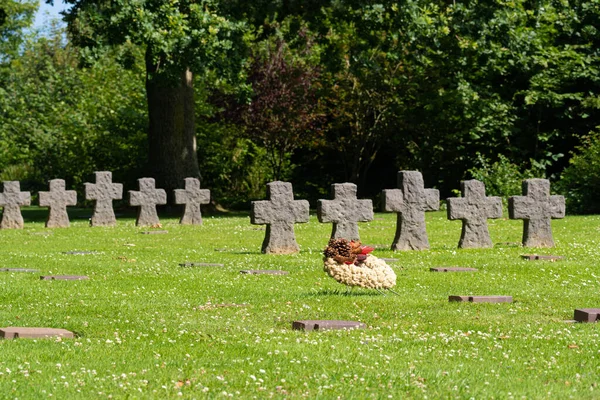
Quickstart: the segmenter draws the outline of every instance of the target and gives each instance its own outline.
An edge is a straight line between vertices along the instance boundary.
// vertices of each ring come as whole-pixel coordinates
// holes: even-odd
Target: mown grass
[[[447,221],[443,212],[427,213],[430,251],[393,253],[387,249],[395,235],[395,214],[376,214],[376,220],[360,226],[363,242],[377,246],[374,255],[400,259],[392,265],[398,275],[397,296],[356,289],[351,293],[322,272],[321,252],[331,232],[330,224],[319,224],[313,215],[308,224],[296,225],[297,239],[303,250],[299,254],[284,256],[263,255],[259,251],[265,232],[250,224],[248,216],[208,217],[202,227],[180,226],[175,218],[161,220],[167,235],[141,235],[132,218],[122,217],[117,228],[89,228],[86,218],[74,219],[70,229],[44,229],[39,210],[27,210],[25,230],[0,230],[0,268],[37,268],[41,273],[0,273],[0,325],[66,328],[78,334],[74,340],[28,340],[0,341],[0,398],[202,398],[225,397],[256,398],[476,398],[517,399],[600,398],[600,326],[596,324],[569,324],[574,308],[599,307],[600,216],[573,217],[552,221],[557,248],[531,251],[508,243],[481,250],[457,250],[461,222]],[[350,319],[367,323],[367,330],[314,332],[291,331],[291,322],[297,319]],[[502,219],[488,222],[494,243],[521,241],[522,222]],[[514,304],[476,304],[448,303],[448,295],[513,295]],[[290,276],[241,276],[240,269],[285,269]],[[89,281],[39,281],[40,274],[89,275]],[[520,260],[521,253],[565,255],[566,260],[556,262]],[[431,273],[430,266],[459,266],[479,268],[477,273]],[[177,264],[188,261],[222,263],[225,267],[182,268]],[[96,251],[88,255],[69,255],[61,253],[73,250]]]

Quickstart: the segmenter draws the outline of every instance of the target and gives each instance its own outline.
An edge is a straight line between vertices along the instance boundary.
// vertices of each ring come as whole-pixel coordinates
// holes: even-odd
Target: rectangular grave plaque
[[[513,301],[512,296],[458,296],[452,295],[454,296],[449,296],[449,301],[452,302],[454,301],[459,302],[488,303],[510,303]]]
[[[475,268],[457,267],[435,267],[430,269],[431,272],[474,272],[479,271]]]
[[[367,328],[365,324],[360,322],[354,321],[326,320],[301,320],[299,321],[294,321],[292,325],[292,329],[297,330],[311,331],[314,330],[324,330],[347,329],[362,329]]]
[[[5,328],[0,328],[0,336],[4,339],[29,338],[37,339],[38,338],[50,338],[54,337],[73,338],[74,336],[73,332],[63,329],[46,328],[32,327],[7,327]]]
[[[595,322],[600,321],[600,308],[586,308],[582,309],[576,309],[574,312],[574,319],[579,322]]]
[[[258,275],[264,274],[273,275],[288,275],[289,273],[288,271],[276,270],[242,270],[239,272],[243,274]]]
[[[94,251],[85,251],[73,250],[75,251],[70,251],[62,252],[63,254],[72,255],[86,255],[95,254],[98,252]]]
[[[84,276],[64,275],[51,275],[49,276],[41,276],[40,279],[43,280],[88,280],[89,278],[88,276]]]
[[[182,267],[224,267],[224,264],[220,263],[213,263],[193,262],[188,262],[186,263],[180,263],[179,265]]]
[[[535,260],[540,260],[555,261],[564,259],[564,256],[543,255],[531,254],[533,255],[521,255],[522,258],[528,260],[532,261]]]
[[[15,268],[0,268],[0,272],[39,272],[39,270],[35,269],[31,269]]]
[[[158,234],[168,234],[168,231],[166,230],[157,230],[155,231],[143,231],[139,233],[149,235]]]

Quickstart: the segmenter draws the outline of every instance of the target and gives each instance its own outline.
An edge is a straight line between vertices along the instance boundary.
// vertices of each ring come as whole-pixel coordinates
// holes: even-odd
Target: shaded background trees
[[[139,9],[125,8],[109,19],[109,3],[77,1],[70,14],[70,34],[31,38],[24,44],[2,47],[2,90],[11,94],[0,96],[0,138],[0,177],[13,176],[40,185],[53,176],[66,178],[76,185],[95,169],[113,169],[121,181],[130,182],[146,173],[157,173],[170,167],[158,163],[146,136],[158,122],[147,115],[148,79],[156,66],[168,63],[160,82],[181,84],[181,76],[189,67],[198,72],[185,86],[194,91],[193,110],[195,125],[183,124],[197,142],[197,159],[204,186],[213,189],[213,197],[225,207],[245,207],[249,199],[264,196],[264,184],[271,179],[292,179],[297,195],[314,200],[327,194],[331,182],[357,182],[361,196],[376,198],[382,188],[394,186],[397,169],[421,169],[428,185],[438,187],[446,197],[464,178],[488,179],[490,190],[506,191],[521,176],[544,175],[556,181],[566,171],[560,187],[578,212],[598,211],[589,199],[595,189],[597,136],[591,134],[600,123],[600,5],[599,0],[486,2],[390,1],[377,3],[356,0],[337,2],[223,2],[180,3],[176,8],[155,1]],[[22,30],[10,28],[10,43],[23,43]],[[95,61],[81,68],[81,56]],[[195,174],[194,168],[176,174]],[[107,52],[106,43],[118,45]],[[146,166],[159,166],[154,172]]]

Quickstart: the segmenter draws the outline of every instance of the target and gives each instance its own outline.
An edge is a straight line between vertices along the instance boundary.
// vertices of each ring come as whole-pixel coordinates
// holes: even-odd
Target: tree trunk
[[[168,196],[169,204],[173,204],[173,189],[184,187],[184,179],[188,177],[200,178],[196,149],[196,145],[193,84],[191,70],[182,71],[180,79],[174,79],[161,74],[159,69],[160,65],[152,55],[150,51],[146,52],[146,65],[147,71],[146,84],[149,118],[149,173],[156,179],[156,187],[166,189]]]

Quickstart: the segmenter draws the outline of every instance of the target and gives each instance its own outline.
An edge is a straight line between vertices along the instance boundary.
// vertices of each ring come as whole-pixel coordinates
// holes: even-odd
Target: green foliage
[[[0,73],[5,72],[5,68],[12,58],[18,55],[19,47],[25,38],[24,30],[32,24],[34,15],[39,5],[37,0],[0,0]]]
[[[290,158],[295,150],[318,139],[323,117],[318,93],[319,83],[319,66],[312,61],[318,58],[318,48],[314,48],[312,35],[303,27],[299,29],[297,42],[302,42],[299,46],[295,43],[287,43],[284,37],[290,30],[290,19],[281,26],[270,24],[275,33],[262,42],[255,43],[248,79],[252,86],[253,93],[250,101],[239,108],[239,118],[244,128],[245,136],[266,149],[274,180],[283,180],[288,178],[291,170]]]
[[[583,139],[570,161],[570,165],[563,171],[559,185],[559,191],[565,195],[567,204],[567,211],[570,213],[580,213],[585,214],[596,213],[600,213],[600,133],[596,131]]]
[[[520,193],[520,179],[531,176],[559,177],[579,139],[600,124],[600,0],[486,2],[479,0],[459,2],[417,0],[374,3],[360,0],[247,2],[217,0],[165,2],[69,0],[69,62],[33,62],[35,52],[41,60],[53,60],[55,50],[26,45],[21,56],[11,44],[12,80],[0,87],[1,115],[8,123],[0,128],[0,167],[43,180],[51,175],[78,176],[73,164],[86,171],[103,166],[134,179],[143,166],[146,150],[143,136],[146,122],[142,83],[145,66],[151,76],[178,77],[189,67],[201,88],[225,88],[237,101],[211,104],[213,96],[198,97],[196,115],[205,118],[196,126],[203,185],[217,191],[220,203],[239,205],[262,193],[266,181],[279,173],[266,172],[267,161],[278,160],[282,179],[294,179],[298,192],[320,199],[332,181],[357,181],[362,196],[371,197],[394,184],[397,169],[419,169],[428,183],[448,195],[470,171],[487,183],[489,193],[505,196]],[[314,70],[310,85],[318,92],[307,101],[280,101],[285,74],[276,72],[277,44],[285,43],[281,65],[291,70]],[[252,108],[269,89],[271,96],[253,115],[259,118],[229,118],[234,104]],[[319,100],[318,117],[326,121],[319,133],[302,119],[315,102]],[[94,68],[76,69],[73,43]],[[257,80],[256,65],[270,73]],[[108,73],[93,78],[98,68]],[[572,182],[573,166],[565,176]],[[115,61],[133,71],[127,73]],[[115,82],[124,85],[118,93]],[[576,186],[568,189],[578,195]]]
[[[77,53],[71,46],[63,42],[64,32],[58,30],[50,37],[36,37],[26,43],[22,55],[13,60],[4,90],[14,96],[0,96],[0,118],[3,122],[0,126],[0,172],[12,175],[18,172],[20,178],[40,187],[46,185],[47,179],[62,178],[79,188],[94,170],[113,170],[117,179],[134,181],[144,163],[146,149],[145,134],[147,122],[142,71],[126,71],[108,54],[91,69],[79,69]]]
[[[350,1],[324,9],[327,50],[322,61],[333,74],[326,87],[331,88],[332,105],[330,111],[332,126],[328,133],[343,140],[329,142],[339,147],[348,142],[350,149],[340,150],[340,158],[355,153],[352,159],[368,164],[372,157],[396,157],[395,168],[419,168],[446,192],[475,164],[474,153],[479,152],[490,159],[499,152],[519,165],[533,161],[548,166],[549,175],[556,174],[564,163],[560,157],[575,144],[575,137],[589,131],[600,119],[600,110],[597,105],[600,92],[600,34],[596,28],[600,13],[597,1],[575,2],[581,6],[575,8],[571,2],[544,1],[533,3],[526,1],[506,2],[435,2],[417,1],[378,4]],[[361,147],[373,150],[360,152]]]
[[[492,162],[488,159],[478,153],[477,156],[477,166],[468,171],[472,178],[484,182],[487,196],[500,196],[506,205],[509,196],[522,195],[522,180],[532,178],[544,178],[545,174],[542,168],[534,166],[526,170],[522,167],[513,163],[506,157],[500,154],[497,161]]]
[[[211,0],[193,1],[156,1],[150,2],[123,0],[114,1],[78,0],[67,0],[66,3],[73,5],[65,17],[71,37],[76,45],[82,50],[82,54],[87,61],[93,62],[111,46],[141,46],[148,54],[147,63],[154,66],[154,72],[178,81],[183,70],[189,69],[194,73],[204,74],[208,71],[215,71],[222,77],[237,80],[240,66],[243,62],[244,46],[246,31],[244,24],[230,20],[219,12],[219,2]]]
[[[198,124],[198,153],[202,175],[202,186],[211,189],[211,198],[220,205],[235,209],[248,209],[250,199],[259,199],[264,198],[266,190],[265,183],[272,180],[272,171],[267,161],[266,150],[243,137],[238,126],[213,123],[201,120]]]

